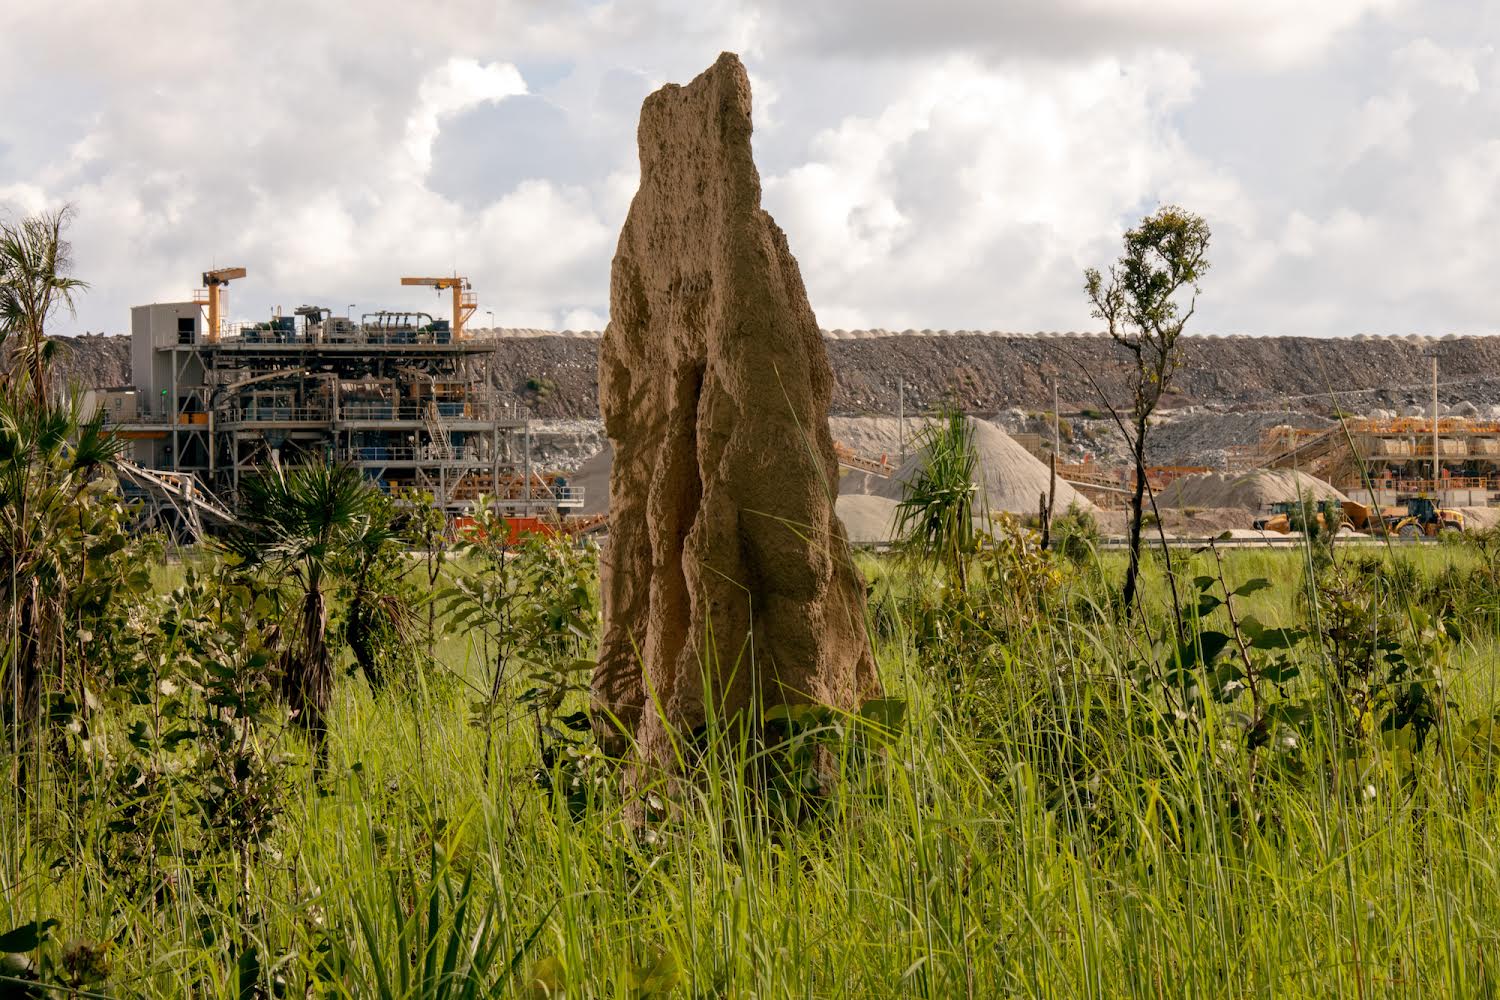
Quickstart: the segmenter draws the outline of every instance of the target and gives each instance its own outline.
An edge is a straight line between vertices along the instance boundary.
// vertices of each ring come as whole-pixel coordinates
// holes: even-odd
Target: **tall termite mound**
[[[751,155],[751,94],[747,74],[737,56],[727,53],[688,86],[666,85],[644,101],[638,131],[640,180],[612,262],[610,320],[599,349],[600,406],[614,455],[610,487],[610,537],[602,568],[604,631],[593,687],[596,708],[636,739],[646,762],[668,762],[668,726],[686,734],[705,724],[710,707],[724,718],[783,704],[814,703],[849,709],[880,691],[864,623],[863,586],[833,506],[838,471],[827,419],[833,380],[818,327],[785,235],[760,205],[760,180]]]

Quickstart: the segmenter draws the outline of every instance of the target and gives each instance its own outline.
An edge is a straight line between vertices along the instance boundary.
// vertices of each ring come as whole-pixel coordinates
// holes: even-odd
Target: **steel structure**
[[[1415,493],[1432,494],[1459,505],[1492,505],[1500,501],[1500,422],[1456,417],[1407,417],[1390,419],[1355,418],[1326,428],[1311,429],[1286,426],[1267,429],[1258,445],[1230,450],[1230,471],[1247,471],[1254,468],[1299,469],[1324,479],[1346,492],[1369,489],[1374,503],[1392,503],[1400,495]]]
[[[425,490],[450,515],[469,509],[480,494],[496,498],[501,513],[532,516],[567,513],[582,506],[582,491],[533,473],[529,463],[529,424],[513,407],[504,405],[486,379],[486,362],[496,345],[457,338],[449,321],[418,312],[377,311],[354,320],[322,307],[299,307],[292,316],[275,315],[267,322],[226,324],[217,313],[217,285],[191,302],[139,306],[132,310],[132,391],[129,406],[114,405],[117,433],[133,442],[131,458],[142,468],[170,474],[197,494],[217,497],[232,511],[243,479],[270,466],[310,462],[349,462],[385,490]],[[243,277],[243,268],[208,273],[220,279]],[[456,303],[473,298],[454,285]]]

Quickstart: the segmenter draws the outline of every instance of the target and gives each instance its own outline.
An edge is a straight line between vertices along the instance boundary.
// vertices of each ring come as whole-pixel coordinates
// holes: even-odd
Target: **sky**
[[[687,82],[725,49],[740,53],[752,78],[756,152],[767,208],[786,231],[824,328],[1092,330],[1081,273],[1118,257],[1122,232],[1159,205],[1177,203],[1207,218],[1214,238],[1193,331],[1263,335],[1496,333],[1500,207],[1500,0],[601,0],[363,0],[359,3],[298,0],[9,0],[0,6],[0,212],[13,217],[71,203],[75,272],[92,286],[53,332],[125,332],[131,304],[185,300],[206,268],[245,265],[250,275],[229,289],[232,319],[259,319],[306,302],[354,312],[408,307],[446,314],[437,292],[399,287],[402,274],[466,274],[480,297],[478,325],[598,330],[607,321],[609,260],[638,178],[634,130],[642,98],[665,82]]]

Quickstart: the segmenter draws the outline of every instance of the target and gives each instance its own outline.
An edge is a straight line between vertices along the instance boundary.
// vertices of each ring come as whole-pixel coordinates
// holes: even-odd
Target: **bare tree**
[[[1203,218],[1175,206],[1164,206],[1124,235],[1124,253],[1105,276],[1092,267],[1085,272],[1085,288],[1094,317],[1105,321],[1111,338],[1129,353],[1132,364],[1132,398],[1128,414],[1120,415],[1109,402],[1133,456],[1135,481],[1132,493],[1128,567],[1122,596],[1127,616],[1132,612],[1138,582],[1144,498],[1146,494],[1146,444],[1150,420],[1179,363],[1177,347],[1184,328],[1195,310],[1200,278],[1210,268],[1206,255],[1212,233]]]
[[[59,308],[74,309],[73,294],[86,288],[86,283],[69,275],[72,268],[71,247],[64,234],[74,215],[71,207],[22,218],[17,222],[0,221],[0,349],[11,336],[17,336],[20,342],[11,347],[12,368],[28,371],[36,406],[44,406],[47,394],[46,368],[54,349],[45,334],[46,323]],[[8,389],[18,384],[13,371],[5,377]]]

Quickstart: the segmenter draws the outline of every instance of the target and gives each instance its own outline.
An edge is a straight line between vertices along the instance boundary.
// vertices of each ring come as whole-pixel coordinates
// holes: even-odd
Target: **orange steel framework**
[[[452,326],[454,341],[463,339],[466,324],[477,309],[477,295],[470,290],[472,286],[467,278],[458,276],[450,277],[403,277],[400,282],[404,286],[426,286],[433,287],[439,291],[452,290],[453,306]]]

